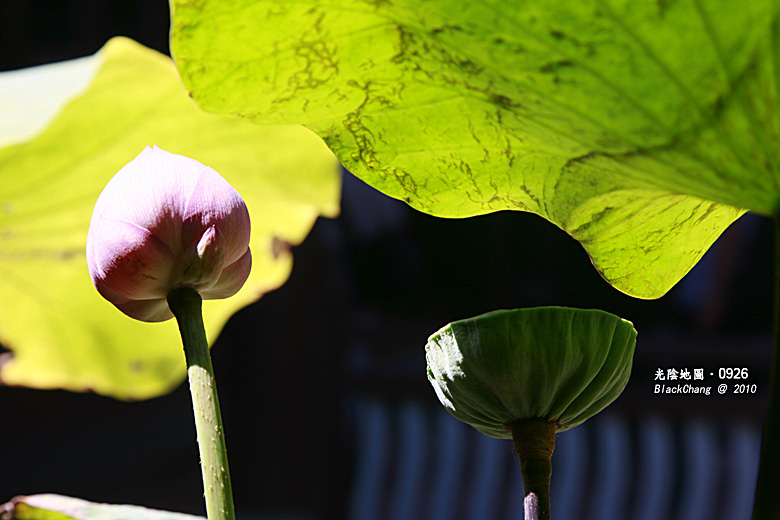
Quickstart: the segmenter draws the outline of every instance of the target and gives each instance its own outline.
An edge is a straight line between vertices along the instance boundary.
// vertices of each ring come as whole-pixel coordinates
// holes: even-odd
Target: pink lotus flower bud
[[[249,248],[250,220],[244,201],[231,185],[214,170],[188,157],[169,153],[155,146],[146,148],[111,179],[100,195],[95,205],[88,233],[86,254],[90,277],[101,295],[130,317],[147,322],[165,321],[173,316],[165,299],[172,290],[183,287],[192,287],[205,299],[225,298],[234,294],[242,287],[250,272],[251,256]]]

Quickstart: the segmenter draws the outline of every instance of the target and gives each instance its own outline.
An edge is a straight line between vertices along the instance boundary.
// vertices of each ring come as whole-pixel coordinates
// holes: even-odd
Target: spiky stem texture
[[[197,438],[200,454],[207,515],[209,520],[235,520],[234,508],[224,433],[218,400],[216,384],[202,317],[202,301],[200,296],[194,289],[182,288],[171,292],[168,297],[168,304],[177,320],[182,338],[188,370],[188,377],[195,418]]]

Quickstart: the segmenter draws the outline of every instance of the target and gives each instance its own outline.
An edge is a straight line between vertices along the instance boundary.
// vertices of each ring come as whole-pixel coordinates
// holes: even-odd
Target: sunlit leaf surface
[[[777,111],[780,88],[780,2],[769,0],[540,0],[322,1],[174,1],[172,48],[182,78],[196,103],[210,111],[241,116],[259,123],[303,123],[323,137],[348,169],[382,191],[436,216],[463,217],[505,209],[535,212],[554,223],[581,242],[604,277],[622,291],[644,298],[660,297],[691,268],[726,227],[748,209],[768,215],[776,212],[780,171],[780,118]]]
[[[98,295],[89,278],[83,253],[93,204],[106,182],[146,146],[155,144],[171,152],[187,155],[215,168],[244,196],[252,221],[253,270],[245,287],[233,298],[203,302],[206,326],[211,341],[234,312],[285,282],[293,260],[284,244],[301,242],[319,214],[334,216],[338,213],[339,166],[334,156],[313,133],[299,126],[268,128],[202,112],[188,100],[170,59],[124,38],[113,39],[93,58],[100,67],[85,66],[83,61],[73,61],[72,74],[95,75],[84,93],[62,106],[31,110],[30,118],[39,118],[46,130],[25,143],[0,148],[0,341],[14,352],[2,365],[0,376],[5,384],[93,391],[127,399],[148,398],[168,391],[184,378],[185,364],[175,320],[155,325],[129,319]],[[18,83],[20,73],[37,81],[58,80],[36,71],[0,73],[0,85]],[[10,131],[0,143],[21,139]]]

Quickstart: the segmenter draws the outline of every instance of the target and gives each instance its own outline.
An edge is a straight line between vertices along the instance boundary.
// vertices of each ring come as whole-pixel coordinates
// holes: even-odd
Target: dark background
[[[639,335],[634,372],[626,392],[609,410],[633,418],[658,413],[676,422],[697,415],[716,421],[761,421],[766,401],[771,341],[772,226],[770,220],[750,214],[733,224],[691,273],[666,296],[656,301],[637,300],[619,293],[600,278],[581,247],[558,228],[531,214],[505,212],[464,220],[444,220],[424,215],[375,191],[345,172],[342,216],[318,222],[304,243],[294,249],[295,267],[286,285],[233,316],[212,351],[219,382],[239,516],[343,518],[354,482],[356,420],[354,403],[365,395],[393,404],[412,400],[439,407],[425,376],[424,344],[427,336],[448,322],[501,308],[559,305],[603,309],[635,322]],[[203,514],[200,474],[188,390],[184,384],[172,394],[145,402],[124,403],[96,395],[0,387],[0,503],[16,495],[52,492],[105,502],[141,504],[156,508]],[[167,53],[168,5],[164,0],[108,1],[3,0],[0,4],[0,71],[92,55],[112,36],[124,35]],[[747,366],[760,393],[747,396],[657,396],[651,390],[656,369],[687,367]]]

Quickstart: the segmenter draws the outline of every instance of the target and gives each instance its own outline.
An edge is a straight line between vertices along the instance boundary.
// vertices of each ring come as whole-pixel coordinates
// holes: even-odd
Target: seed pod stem
[[[555,445],[555,435],[556,427],[555,423],[541,419],[531,419],[512,422],[506,425],[511,431],[516,453],[520,461],[525,495],[524,502],[525,520],[550,520],[550,480],[552,469],[551,460]]]
[[[234,508],[224,433],[217,394],[216,384],[201,312],[202,301],[198,292],[190,288],[181,288],[173,291],[168,295],[167,300],[171,311],[177,319],[182,338],[188,370],[188,376],[195,418],[197,437],[200,454],[208,520],[235,520]]]

